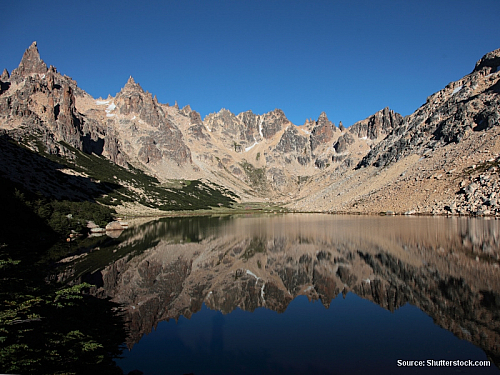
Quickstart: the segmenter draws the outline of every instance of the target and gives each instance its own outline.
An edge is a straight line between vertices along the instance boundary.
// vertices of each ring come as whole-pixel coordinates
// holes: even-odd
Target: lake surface
[[[499,374],[500,354],[500,220],[467,218],[348,216],[288,214],[281,215],[202,217],[164,219],[135,226],[114,239],[103,239],[92,253],[73,264],[67,273],[97,284],[95,295],[108,297],[124,306],[129,336],[123,358],[117,362],[126,373],[135,369],[150,374],[403,374],[433,373],[446,374]],[[427,360],[491,361],[491,367],[459,366],[428,366]],[[398,366],[398,361],[424,361],[424,367]]]

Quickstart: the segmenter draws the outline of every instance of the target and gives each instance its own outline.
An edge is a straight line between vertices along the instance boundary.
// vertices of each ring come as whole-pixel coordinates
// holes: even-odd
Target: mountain
[[[0,130],[4,137],[44,157],[64,162],[66,173],[76,174],[82,160],[108,161],[129,175],[126,182],[111,173],[94,177],[94,168],[89,164],[84,172],[89,179],[106,179],[128,189],[129,212],[148,205],[151,209],[175,207],[177,200],[161,198],[172,186],[172,181],[185,180],[198,181],[242,202],[275,201],[293,210],[368,212],[494,214],[500,211],[495,198],[499,189],[497,172],[500,150],[498,142],[500,49],[485,55],[470,74],[433,95],[414,113],[404,118],[387,107],[347,128],[333,124],[323,111],[316,120],[309,119],[299,126],[292,124],[280,108],[261,115],[250,111],[234,114],[224,108],[203,118],[189,106],[162,104],[131,77],[114,97],[95,99],[80,88],[75,81],[46,65],[40,57],[36,41],[24,53],[18,68],[10,73],[5,69],[0,78]],[[137,173],[154,178],[157,190],[153,193],[137,185],[132,175]],[[12,166],[3,166],[1,172],[11,180],[26,184]],[[122,198],[114,197],[116,205],[125,212],[127,206]],[[15,164],[15,157],[4,151],[3,159]],[[43,185],[37,184],[38,191],[51,190]]]

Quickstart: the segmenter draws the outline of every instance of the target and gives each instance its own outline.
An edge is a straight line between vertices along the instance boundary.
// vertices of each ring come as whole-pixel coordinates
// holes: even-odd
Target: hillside
[[[0,173],[29,190],[60,199],[92,199],[115,206],[119,213],[140,213],[226,206],[239,202],[277,202],[292,210],[376,213],[380,212],[496,215],[500,210],[496,197],[498,193],[499,131],[500,49],[485,55],[470,74],[430,96],[416,112],[404,118],[387,107],[347,128],[333,124],[324,113],[296,127],[279,108],[263,115],[248,111],[235,115],[224,108],[203,118],[189,106],[162,104],[130,77],[120,92],[107,98],[93,98],[79,87],[75,81],[42,62],[35,41],[25,52],[18,68],[9,73],[6,69],[0,77],[0,130],[8,148],[2,145]],[[14,144],[46,161],[36,166],[19,164],[19,150]],[[62,173],[74,185],[55,183]]]

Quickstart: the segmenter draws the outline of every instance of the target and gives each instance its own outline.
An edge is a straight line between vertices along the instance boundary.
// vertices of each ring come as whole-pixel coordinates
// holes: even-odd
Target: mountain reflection
[[[305,295],[311,300],[320,300],[327,309],[335,297],[350,291],[391,311],[407,303],[415,305],[434,319],[435,323],[482,348],[498,366],[500,355],[500,275],[498,267],[500,251],[500,226],[498,221],[466,218],[372,217],[316,215],[301,215],[165,219],[140,225],[125,232],[112,247],[101,246],[101,251],[120,255],[111,263],[89,272],[81,279],[98,281],[94,292],[99,296],[108,297],[124,306],[130,332],[127,344],[131,347],[162,320],[177,319],[182,315],[188,318],[201,309],[203,303],[226,314],[237,308],[252,311],[261,306],[282,313],[296,296]],[[93,253],[74,264],[71,272],[75,272],[98,252]]]

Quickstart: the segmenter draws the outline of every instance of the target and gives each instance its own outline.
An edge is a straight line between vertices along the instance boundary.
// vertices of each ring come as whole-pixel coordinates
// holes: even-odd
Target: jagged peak
[[[187,115],[192,112],[192,110],[189,104],[188,104],[182,108],[181,111],[183,113]]]
[[[326,114],[327,113],[323,111],[319,116],[317,122],[315,122],[319,125],[323,125],[328,124],[334,127],[336,126],[328,119],[328,118]]]
[[[43,74],[47,72],[47,66],[43,60],[41,60],[36,41],[34,41],[24,53],[21,61],[18,68],[14,69],[11,76],[25,76],[29,75],[33,73]]]
[[[494,72],[498,70],[500,66],[500,48],[486,54],[477,62],[473,71],[473,72],[477,72],[483,70],[484,68],[488,68],[487,74]]]
[[[1,76],[0,75],[0,80],[5,81],[9,79],[10,77],[9,73],[7,69],[4,69]]]
[[[127,82],[120,92],[137,92],[144,93],[144,91],[140,85],[141,84],[136,83],[133,77],[129,75],[129,80],[128,78]]]
[[[238,116],[247,114],[248,115],[255,115],[252,110],[249,110],[242,112],[237,115]]]
[[[284,111],[278,108],[273,109],[275,110],[269,112],[268,114],[275,114],[286,118]]]

